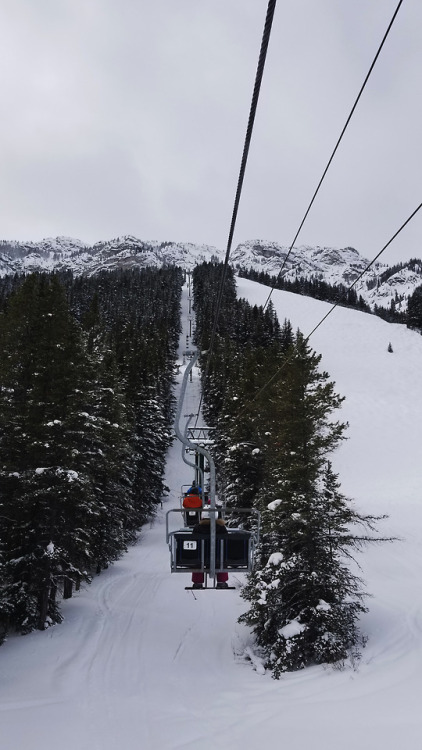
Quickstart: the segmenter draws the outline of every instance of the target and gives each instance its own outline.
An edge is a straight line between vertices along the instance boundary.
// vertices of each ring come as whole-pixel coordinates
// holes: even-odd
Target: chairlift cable
[[[273,292],[278,279],[279,279],[301,231],[323,182],[341,142],[358,104],[379,56],[397,15],[403,0],[400,0],[392,17],[367,74],[356,99],[344,125],[336,144],[324,170],[316,189],[308,206],[297,231],[290,245],[279,272],[268,296],[264,304],[263,309],[265,310]]]
[[[275,8],[277,0],[269,0],[257,70],[249,117],[243,152],[234,205],[230,227],[223,271],[218,294],[216,310],[210,343],[207,354],[205,374],[206,379],[217,327],[218,318],[221,307],[225,280],[239,205],[250,144],[258,101]],[[215,508],[211,504],[213,515],[210,532],[210,573],[213,578],[216,571],[216,549]],[[248,535],[246,552],[243,556],[242,560],[236,559],[236,568],[241,570],[240,562],[243,562],[243,569],[250,571],[252,562],[253,539],[249,532],[238,532]],[[177,533],[168,533],[168,513],[167,516],[167,540],[170,541],[172,571],[176,570],[174,559],[174,544],[177,544]],[[189,440],[180,433],[179,424],[180,415],[183,398],[181,393],[175,423],[177,436],[188,446]],[[213,463],[211,457],[205,450],[197,447],[203,454],[207,454],[210,467]],[[202,393],[197,414],[197,421],[201,410],[202,398]],[[204,554],[202,541],[201,543],[202,553],[202,568]],[[215,498],[215,488],[210,494]]]
[[[218,293],[217,302],[209,346],[207,352],[206,366],[204,372],[204,382],[207,379],[209,370],[210,360],[214,344],[219,316],[221,307],[228,265],[239,206],[250,146],[261,86],[275,9],[276,4],[276,0],[269,0],[264,27],[253,92],[244,145],[235,198],[229,232],[225,257]],[[202,393],[198,410],[198,417],[201,408],[203,396]]]

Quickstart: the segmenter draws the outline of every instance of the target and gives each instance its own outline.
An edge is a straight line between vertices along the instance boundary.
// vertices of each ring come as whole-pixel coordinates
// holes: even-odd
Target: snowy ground
[[[245,606],[237,591],[185,592],[186,576],[170,575],[164,516],[166,510],[178,506],[179,487],[193,479],[181,458],[180,445],[176,442],[169,453],[166,479],[172,491],[153,527],[143,529],[139,542],[125,557],[64,605],[65,623],[42,633],[10,638],[0,650],[0,750],[43,750],[53,744],[61,750],[207,750],[228,746],[232,750],[255,750],[272,746],[295,750],[415,750],[422,748],[422,720],[420,716],[422,661],[422,459],[422,336],[353,310],[336,309],[310,341],[323,356],[322,364],[346,399],[340,416],[350,422],[349,439],[333,458],[345,494],[354,498],[361,512],[390,514],[381,531],[400,537],[400,541],[367,550],[360,558],[368,591],[374,594],[361,626],[369,639],[358,667],[338,671],[317,667],[286,676],[278,682],[253,670],[240,656],[248,644],[248,633],[235,622]],[[282,323],[285,316],[306,335],[329,309],[323,302],[275,291],[272,298]],[[239,294],[258,304],[264,302],[269,290],[250,281],[238,280]],[[183,413],[193,411],[198,399],[198,379],[195,373]],[[187,317],[181,343],[186,344]],[[184,307],[187,311],[187,293],[184,289]],[[386,352],[390,341],[394,352]],[[241,578],[230,578],[237,586]]]

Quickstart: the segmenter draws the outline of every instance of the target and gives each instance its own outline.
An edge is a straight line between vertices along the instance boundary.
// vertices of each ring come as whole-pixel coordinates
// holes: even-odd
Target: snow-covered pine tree
[[[91,547],[97,574],[106,567],[126,550],[128,542],[134,540],[135,516],[133,505],[133,489],[134,475],[130,442],[131,436],[123,390],[117,366],[112,336],[105,328],[99,312],[97,295],[94,296],[90,313],[85,320],[85,325],[88,329],[88,338],[91,363],[91,393],[95,417],[95,425],[101,438],[101,447],[90,469],[92,475],[98,509],[98,516],[96,525],[91,536]]]
[[[9,375],[27,369],[25,355],[31,364],[22,393],[25,398],[19,399],[19,381],[14,389],[13,413],[15,421],[24,425],[18,431],[5,423],[5,432],[10,438],[3,444],[3,458],[8,450],[16,450],[10,458],[10,469],[4,479],[5,503],[15,496],[14,509],[18,514],[19,504],[30,513],[26,527],[31,538],[28,555],[13,553],[14,562],[4,568],[4,584],[11,564],[16,577],[20,565],[22,577],[27,577],[29,564],[32,589],[42,593],[32,595],[26,588],[21,600],[36,613],[30,616],[15,609],[15,626],[29,630],[36,625],[41,628],[44,622],[61,620],[55,596],[62,591],[65,597],[70,596],[74,585],[78,586],[81,580],[89,580],[92,572],[106,566],[124,550],[128,537],[133,538],[134,521],[128,482],[130,448],[123,401],[113,354],[104,344],[90,343],[91,355],[86,350],[84,336],[68,310],[63,292],[55,277],[31,277],[10,302],[9,334],[4,345],[11,344],[12,354]],[[14,529],[8,529],[7,542],[13,546]],[[33,560],[37,561],[40,579],[35,575]],[[20,434],[23,439],[22,450],[18,453]],[[8,400],[4,398],[2,404],[6,409]]]
[[[422,285],[415,289],[408,299],[407,316],[407,327],[418,330],[422,333]]]
[[[342,400],[334,391],[334,384],[328,380],[328,374],[319,370],[320,357],[312,351],[298,332],[293,351],[289,354],[279,378],[266,395],[266,401],[261,403],[264,425],[270,425],[266,452],[268,485],[260,503],[262,514],[262,538],[258,564],[242,594],[252,605],[241,619],[253,628],[259,646],[274,677],[278,678],[282,672],[302,668],[310,664],[340,662],[358,645],[357,616],[364,610],[362,582],[346,565],[347,558],[371,537],[358,535],[349,528],[357,523],[373,530],[374,518],[359,516],[340,492],[338,481],[326,459],[343,437],[346,424],[331,419]]]
[[[254,438],[253,429],[253,417],[246,412],[242,412],[242,405],[236,393],[242,393],[241,388],[229,386],[227,389],[221,415],[217,423],[213,436],[215,445],[214,456],[219,468],[218,475],[218,495],[223,498],[229,512],[227,518],[229,526],[252,528],[256,518],[240,513],[236,513],[237,508],[250,509],[255,508],[256,498],[263,482],[263,468],[262,453]]]
[[[6,559],[3,567],[2,600],[7,602],[10,622],[20,630],[27,631],[61,619],[55,595],[66,576],[79,579],[89,576],[89,528],[93,518],[94,496],[89,477],[81,471],[78,457],[86,454],[81,448],[81,436],[87,433],[84,373],[85,355],[80,332],[69,312],[64,294],[56,278],[35,275],[28,278],[11,298],[3,321],[1,340],[4,356],[1,369],[0,414],[1,427],[0,450],[1,466],[2,506],[8,519],[2,530]]]
[[[166,450],[169,444],[173,405],[171,390],[173,378],[173,365],[176,353],[180,328],[180,300],[182,271],[172,268],[164,269],[146,268],[104,273],[89,279],[78,280],[78,294],[73,296],[73,304],[88,330],[99,316],[108,333],[109,339],[108,347],[113,349],[118,370],[119,385],[124,395],[126,419],[130,428],[130,459],[126,469],[129,473],[131,513],[125,525],[125,534],[129,540],[135,536],[138,528],[155,512],[164,492],[163,475]]]
[[[85,324],[85,334],[71,313],[57,276],[35,275],[24,280],[16,277],[1,283],[3,313],[0,317],[0,342],[3,354],[0,364],[0,616],[0,641],[9,626],[24,632],[61,620],[56,594],[71,595],[73,586],[114,560],[162,497],[165,453],[170,437],[172,367],[178,341],[181,274],[177,269],[146,270],[100,274],[96,277],[73,279],[69,273],[59,275],[75,315]],[[148,414],[155,422],[157,451],[133,449]]]
[[[235,506],[243,491],[262,513],[262,535],[256,568],[243,593],[251,608],[241,619],[253,627],[260,647],[275,678],[287,670],[300,668],[312,663],[339,662],[355,649],[359,640],[357,618],[364,608],[362,582],[347,566],[353,552],[372,539],[376,519],[360,516],[352,510],[349,501],[341,495],[338,483],[327,458],[343,438],[347,425],[333,418],[343,400],[336,393],[327,373],[320,370],[320,357],[313,352],[299,331],[294,337],[289,321],[267,338],[259,309],[232,299],[229,292],[226,314],[219,323],[212,356],[203,385],[206,417],[215,427],[215,451],[218,481],[224,495]],[[209,300],[213,298],[214,268],[203,266],[193,274],[199,346],[205,349],[209,338]],[[247,459],[251,441],[260,453],[260,486],[252,487]],[[365,528],[362,536],[352,529],[357,525]],[[207,303],[202,301],[206,291]]]

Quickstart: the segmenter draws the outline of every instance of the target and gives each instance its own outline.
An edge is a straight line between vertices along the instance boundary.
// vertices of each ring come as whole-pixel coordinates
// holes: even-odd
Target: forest
[[[166,452],[172,437],[174,367],[180,333],[180,302],[184,273],[178,268],[108,271],[91,277],[73,277],[71,273],[7,277],[0,285],[0,338],[3,354],[0,370],[0,639],[10,630],[25,633],[62,621],[60,602],[120,557],[146,521],[152,519],[166,492],[163,480]],[[366,609],[364,583],[347,563],[368,542],[376,541],[376,517],[359,515],[343,493],[329,457],[346,437],[347,424],[338,418],[343,399],[320,364],[321,358],[286,318],[281,325],[270,302],[265,309],[237,298],[234,272],[213,261],[194,268],[195,344],[200,348],[205,420],[213,430],[219,496],[232,511],[230,524],[245,523],[235,508],[253,508],[261,513],[261,536],[256,565],[242,592],[250,607],[240,620],[252,628],[266,665],[274,676],[315,663],[337,663],[358,652],[362,642],[356,622]],[[221,311],[216,320],[217,299],[224,272]]]
[[[155,512],[164,495],[163,472],[173,416],[173,372],[180,331],[180,301],[183,273],[179,268],[156,269],[107,271],[94,276],[74,278],[71,273],[6,277],[0,284],[0,342],[2,353],[0,365],[0,642],[10,629],[23,634],[61,621],[60,601],[115,561],[137,537],[138,530]]]
[[[345,437],[347,425],[337,417],[343,398],[337,394],[328,374],[320,369],[321,356],[314,353],[300,331],[294,331],[289,320],[280,325],[270,303],[265,309],[236,298],[235,278],[229,269],[225,275],[221,309],[211,353],[203,367],[204,412],[208,425],[213,427],[219,495],[230,508],[251,507],[261,512],[261,539],[256,566],[241,594],[251,606],[240,620],[252,627],[265,664],[276,679],[283,673],[317,663],[340,663],[348,656],[357,656],[362,643],[357,624],[359,615],[366,610],[364,583],[347,565],[365,544],[376,541],[376,517],[360,515],[341,491],[339,479],[333,470],[330,456]],[[222,278],[222,265],[205,264],[194,271],[194,296],[197,325],[197,343],[203,352],[208,349],[212,336],[210,325],[217,305],[217,289]],[[234,514],[233,524],[243,523]]]
[[[331,284],[315,277],[311,278],[299,277],[291,281],[279,276],[273,276],[263,271],[259,272],[252,269],[238,269],[239,275],[269,286],[273,288],[307,296],[336,305],[347,307],[374,314],[391,323],[399,323],[406,324],[408,320],[408,314],[399,310],[399,303],[403,302],[403,298],[399,298],[396,291],[396,298],[392,300],[388,308],[375,304],[372,310],[370,306],[354,288],[347,287],[343,284]],[[395,266],[388,271],[388,276],[380,275],[381,282],[390,276],[392,272],[400,270],[401,266]],[[376,281],[367,284],[371,289],[371,283],[375,285]],[[411,261],[415,265],[418,261]]]

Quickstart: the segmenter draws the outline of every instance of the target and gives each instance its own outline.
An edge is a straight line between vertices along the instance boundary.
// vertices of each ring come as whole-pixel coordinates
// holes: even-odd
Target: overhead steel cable
[[[313,195],[291,244],[284,260],[281,268],[272,287],[267,299],[264,304],[263,308],[265,309],[270,299],[276,284],[285,266],[310,211],[327,173],[345,133],[368,81],[398,13],[398,12],[404,0],[400,0],[392,17],[379,47],[354,103],[332,153],[324,170],[321,178]]]
[[[210,360],[213,349],[222,302],[227,271],[237,217],[252,135],[266,59],[276,4],[276,0],[269,0],[264,27],[253,92],[241,163],[237,185],[224,262],[218,293],[216,308],[207,355],[204,377],[205,381],[208,376]],[[198,411],[198,419],[203,397],[201,396]]]
[[[394,240],[414,217],[422,207],[422,202],[419,205],[406,220],[377,254],[357,277],[349,286],[345,291],[350,291],[373,265]],[[243,411],[246,411],[260,396],[278,376],[282,370],[286,367],[293,357],[293,354],[288,357],[267,382],[259,389],[255,395],[245,406]],[[308,342],[310,338],[315,332],[325,321],[328,317],[340,303],[336,302],[329,310],[305,338],[304,343]]]

